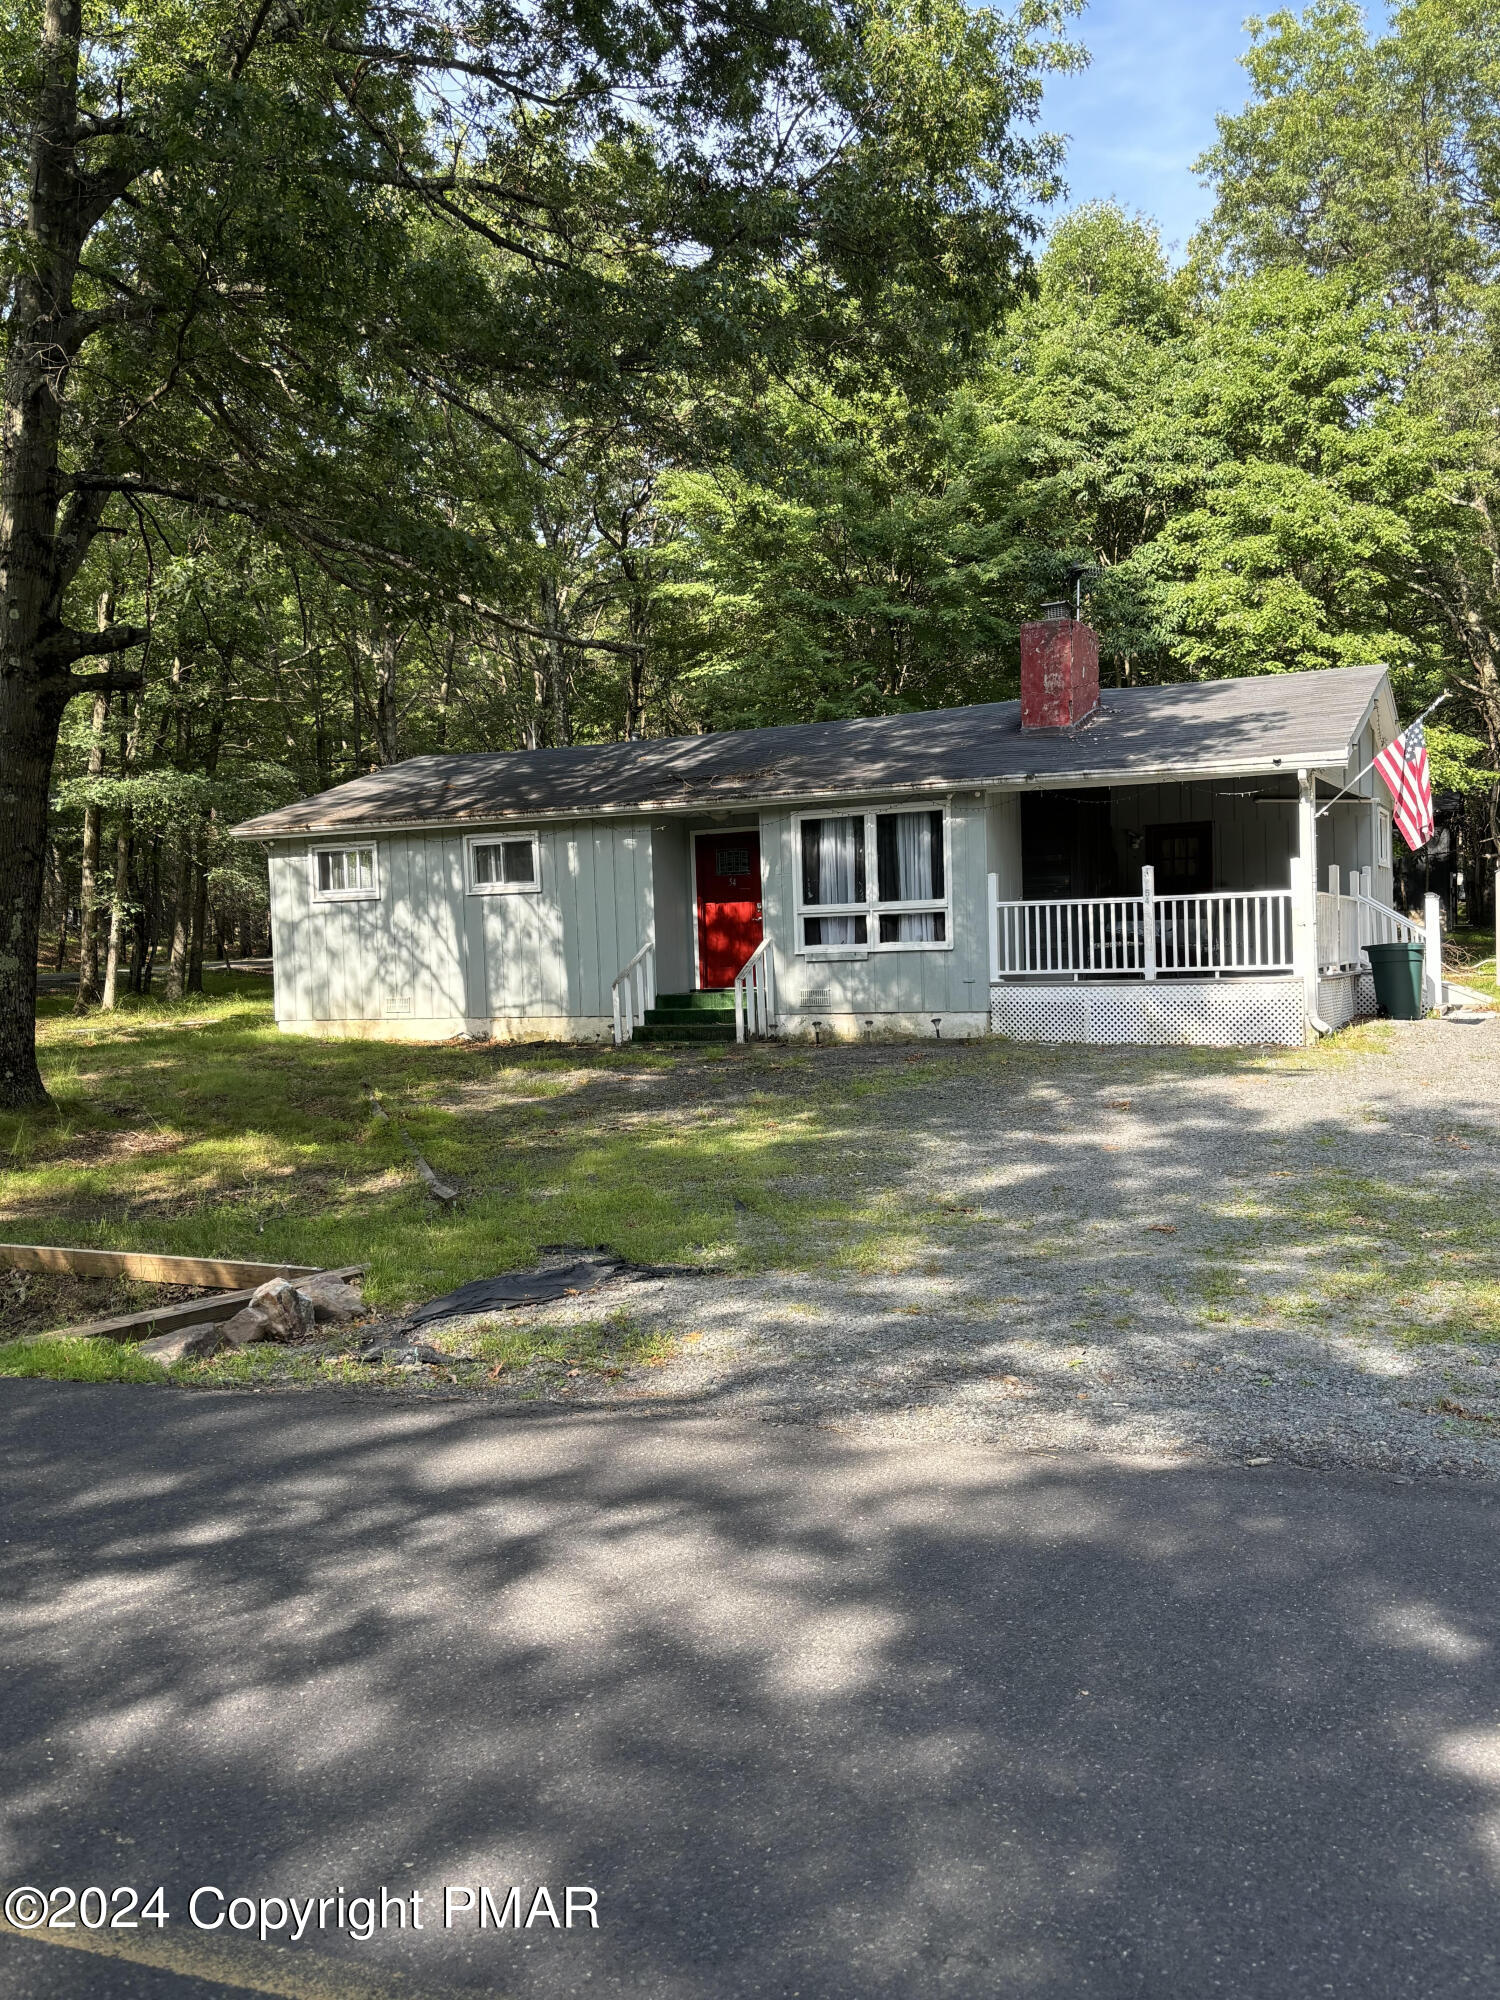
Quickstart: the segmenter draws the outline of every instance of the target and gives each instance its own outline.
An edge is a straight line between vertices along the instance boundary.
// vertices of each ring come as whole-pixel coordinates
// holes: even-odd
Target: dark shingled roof
[[[1372,666],[1205,683],[1104,691],[1097,714],[1077,732],[1021,732],[1017,702],[646,741],[530,751],[419,756],[241,824],[236,834],[265,840],[313,833],[737,805],[848,794],[866,796],[1022,783],[1065,784],[1122,782],[1139,777],[1266,773],[1276,766],[1332,767],[1347,761],[1383,677],[1383,668]]]

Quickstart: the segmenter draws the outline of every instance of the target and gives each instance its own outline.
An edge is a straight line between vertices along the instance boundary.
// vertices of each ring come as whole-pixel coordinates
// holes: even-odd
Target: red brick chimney
[[[1045,606],[1043,619],[1021,626],[1021,729],[1073,729],[1092,716],[1099,704],[1099,660],[1097,636],[1089,625],[1070,617],[1067,604]]]

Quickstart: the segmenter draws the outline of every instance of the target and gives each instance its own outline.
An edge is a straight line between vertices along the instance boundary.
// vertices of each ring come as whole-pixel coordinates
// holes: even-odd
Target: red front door
[[[761,867],[758,831],[736,831],[697,835],[695,861],[700,988],[719,989],[729,987],[762,939]]]

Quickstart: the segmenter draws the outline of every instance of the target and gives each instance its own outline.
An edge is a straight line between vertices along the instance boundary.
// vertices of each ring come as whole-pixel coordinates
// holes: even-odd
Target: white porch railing
[[[992,977],[1021,974],[1059,974],[1075,978],[1085,976],[1142,976],[1145,971],[1144,904],[1138,897],[995,903],[996,924],[992,926]]]
[[[766,1037],[772,1033],[776,1022],[775,970],[770,940],[766,938],[748,958],[734,982],[734,1001],[736,1042],[743,1043],[748,1035]]]
[[[1152,869],[1142,869],[1142,896],[1000,902],[992,875],[991,979],[1019,977],[1156,979],[1159,974],[1269,974],[1290,972],[1293,962],[1291,890],[1226,891],[1194,895],[1156,895]]]
[[[1391,942],[1424,943],[1424,925],[1376,901],[1369,894],[1368,871],[1349,871],[1347,894],[1340,894],[1338,866],[1330,865],[1327,891],[1319,891],[1317,926],[1318,962],[1320,972],[1368,971],[1368,963],[1363,954],[1367,945]]]
[[[657,995],[655,969],[654,938],[649,937],[612,982],[613,1037],[616,1047],[631,1041],[636,1026],[643,1022],[647,1009],[655,1005]]]
[[[1292,899],[1290,890],[1215,892],[1191,896],[1169,896],[1154,898],[1157,971],[1170,973],[1267,974],[1290,972],[1293,964]]]

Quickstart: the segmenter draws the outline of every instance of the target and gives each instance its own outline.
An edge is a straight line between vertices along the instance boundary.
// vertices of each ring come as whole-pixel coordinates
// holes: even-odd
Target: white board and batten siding
[[[364,900],[321,900],[313,894],[312,852],[331,841],[278,842],[269,858],[277,1020],[284,1031],[435,1040],[465,1034],[511,1039],[584,1038],[610,1032],[610,983],[646,935],[652,920],[651,835],[646,821],[578,821],[536,827],[539,885],[535,891],[481,895],[470,892],[465,836],[459,832],[382,834],[341,844],[376,846],[378,895]]]
[[[1369,894],[1377,901],[1390,906],[1395,896],[1391,838],[1391,794],[1383,779],[1367,767],[1388,738],[1367,723],[1346,766],[1318,774],[1324,784],[1349,790],[1318,821],[1317,879],[1320,887],[1326,886],[1329,865],[1337,865],[1345,888],[1349,877],[1370,869]]]
[[[984,1034],[988,1025],[989,989],[987,896],[989,817],[982,793],[947,799],[882,800],[865,803],[844,797],[825,808],[841,813],[887,811],[942,805],[948,816],[949,937],[943,948],[869,950],[849,945],[813,957],[799,950],[797,810],[761,813],[765,932],[775,947],[777,1008],[782,1031],[791,1037],[860,1038],[881,1032],[959,1038]],[[810,801],[800,812],[817,812],[818,804]]]

